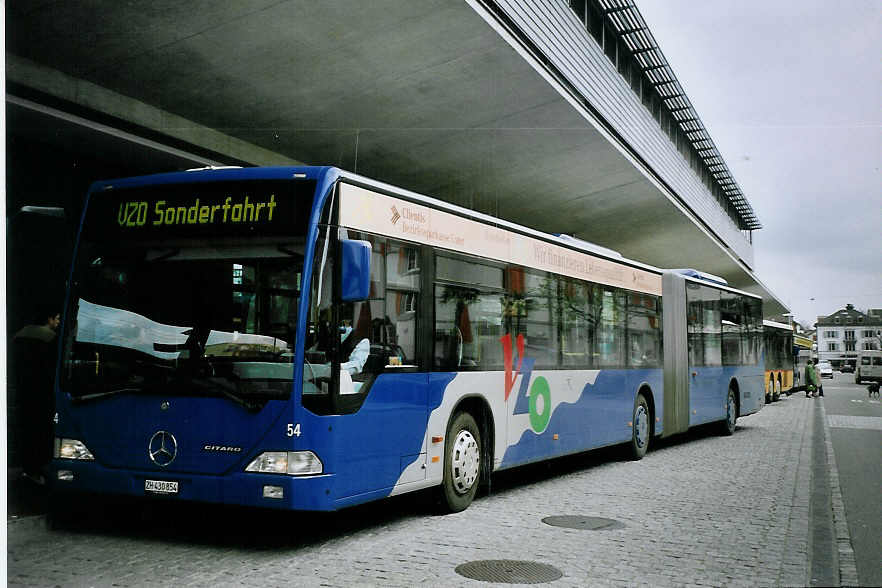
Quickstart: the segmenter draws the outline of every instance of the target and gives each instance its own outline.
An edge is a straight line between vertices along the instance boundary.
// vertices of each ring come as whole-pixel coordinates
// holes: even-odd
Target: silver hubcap
[[[480,452],[476,439],[468,430],[461,430],[455,438],[452,449],[451,469],[454,489],[460,494],[465,494],[470,490],[477,480],[480,460]]]
[[[648,434],[648,414],[646,409],[643,405],[639,405],[635,412],[634,421],[635,439],[638,447],[642,447],[645,445]]]
[[[730,391],[728,398],[727,414],[730,427],[734,427],[736,418],[736,408],[734,396]]]

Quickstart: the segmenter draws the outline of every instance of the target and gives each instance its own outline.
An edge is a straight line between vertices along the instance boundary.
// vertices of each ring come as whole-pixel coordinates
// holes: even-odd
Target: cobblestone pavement
[[[457,565],[477,560],[524,560],[552,565],[564,574],[552,586],[802,586],[810,583],[810,493],[815,401],[794,395],[741,420],[733,437],[719,437],[706,429],[660,443],[640,462],[627,461],[610,449],[497,475],[491,495],[480,498],[462,513],[440,516],[429,514],[425,496],[406,496],[333,514],[271,513],[173,505],[143,511],[130,508],[102,518],[103,506],[93,516],[52,531],[40,525],[25,534],[9,526],[8,583],[14,586],[292,586],[412,585],[475,586],[487,585],[456,574]],[[575,530],[547,525],[541,519],[557,514],[612,518],[624,524],[602,531]]]

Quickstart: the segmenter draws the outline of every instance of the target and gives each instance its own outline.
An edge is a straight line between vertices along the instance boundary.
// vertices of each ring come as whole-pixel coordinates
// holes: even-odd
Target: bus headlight
[[[320,474],[323,470],[322,461],[311,451],[296,451],[282,452],[264,452],[256,458],[245,468],[246,472],[282,474],[294,476]]]
[[[54,458],[77,460],[94,460],[94,457],[84,443],[78,440],[65,438],[55,438]]]

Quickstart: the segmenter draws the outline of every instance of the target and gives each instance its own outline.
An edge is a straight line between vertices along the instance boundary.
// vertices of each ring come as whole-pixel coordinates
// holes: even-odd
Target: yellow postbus
[[[795,364],[794,373],[794,387],[789,391],[793,393],[804,391],[805,382],[802,381],[806,366],[811,359],[812,347],[812,339],[804,335],[794,333],[793,338],[793,352]]]
[[[794,383],[794,337],[792,327],[787,324],[764,320],[763,327],[765,374],[765,399],[767,403],[777,401],[782,393],[791,394]]]

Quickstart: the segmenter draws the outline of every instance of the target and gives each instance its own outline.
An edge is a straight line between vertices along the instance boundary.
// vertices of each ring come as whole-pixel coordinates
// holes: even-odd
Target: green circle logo
[[[550,419],[551,407],[551,397],[549,384],[544,377],[538,376],[530,387],[529,410],[531,428],[537,433],[542,433],[548,425]],[[541,397],[541,412],[539,412],[539,400]]]

